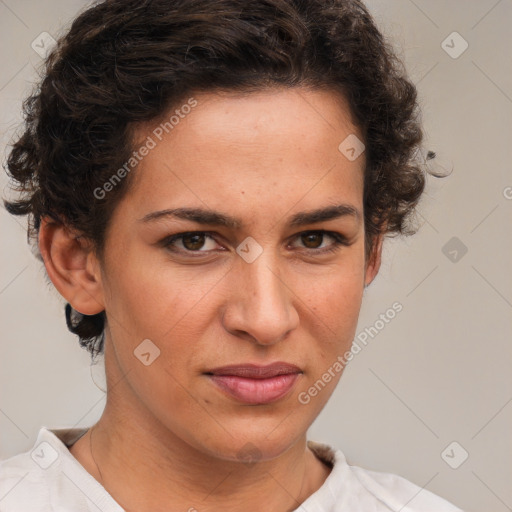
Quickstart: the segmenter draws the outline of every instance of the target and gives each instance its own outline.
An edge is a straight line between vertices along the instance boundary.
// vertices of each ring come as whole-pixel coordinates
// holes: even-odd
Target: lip
[[[282,398],[291,391],[302,372],[297,366],[282,362],[278,362],[263,366],[249,364],[233,365],[216,368],[205,373],[215,385],[226,394],[238,401],[249,404],[265,404],[274,402]]]
[[[244,364],[224,366],[210,370],[205,373],[222,376],[232,376],[243,377],[253,379],[264,379],[294,373],[302,373],[301,369],[295,365],[279,361],[268,365]]]

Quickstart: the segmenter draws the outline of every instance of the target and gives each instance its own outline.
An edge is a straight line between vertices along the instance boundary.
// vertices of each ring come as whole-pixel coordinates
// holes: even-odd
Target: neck
[[[200,452],[171,434],[153,426],[147,428],[142,422],[120,421],[108,403],[101,418],[94,428],[91,443],[90,430],[88,440],[92,447],[93,475],[127,512],[135,511],[170,512],[185,510],[207,512],[221,509],[226,512],[243,510],[247,512],[261,511],[261,499],[265,496],[265,510],[269,512],[292,511],[299,507],[302,502],[322,485],[329,472],[328,468],[321,463],[307,447],[305,436],[283,454],[271,460],[252,463],[236,462],[222,459]]]

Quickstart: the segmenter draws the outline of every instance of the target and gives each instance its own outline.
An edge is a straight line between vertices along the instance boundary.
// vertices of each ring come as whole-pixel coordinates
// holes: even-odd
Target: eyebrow
[[[206,225],[219,226],[235,229],[240,229],[243,225],[243,221],[237,218],[218,212],[211,210],[199,208],[189,208],[183,207],[152,212],[137,220],[146,223],[169,217],[174,217]],[[293,215],[289,220],[289,224],[291,227],[322,222],[331,220],[347,216],[352,217],[359,221],[361,218],[361,212],[353,206],[348,204],[339,204],[322,208],[298,213]]]

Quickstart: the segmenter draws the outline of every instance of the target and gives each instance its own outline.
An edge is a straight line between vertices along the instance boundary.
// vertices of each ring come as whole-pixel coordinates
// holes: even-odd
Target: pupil
[[[190,250],[196,250],[201,248],[204,244],[204,235],[202,234],[191,234],[193,235],[188,235],[183,238],[183,243],[186,248]],[[192,242],[189,244],[190,240]]]
[[[303,235],[303,240],[306,246],[312,248],[316,248],[320,245],[321,245],[321,234],[315,233],[308,233],[310,234]],[[320,243],[315,244],[315,239],[316,237],[317,242],[320,242]],[[314,247],[312,247],[309,245],[307,245],[311,243],[311,241]]]

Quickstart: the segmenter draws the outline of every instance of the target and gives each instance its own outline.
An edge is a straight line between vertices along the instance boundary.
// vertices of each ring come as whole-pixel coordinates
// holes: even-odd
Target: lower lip
[[[280,375],[275,377],[262,379],[256,379],[234,376],[209,375],[213,382],[225,392],[234,398],[242,402],[250,404],[265,404],[274,402],[285,396],[292,388],[299,376],[298,372],[293,374]]]

